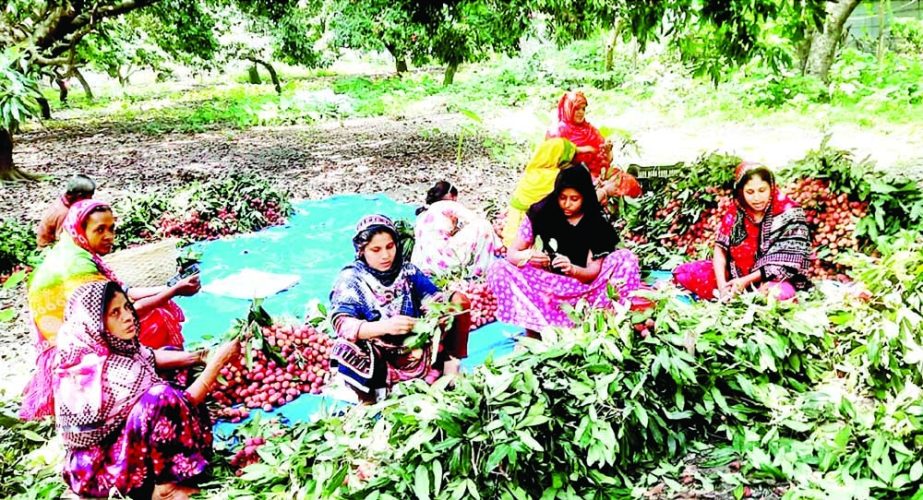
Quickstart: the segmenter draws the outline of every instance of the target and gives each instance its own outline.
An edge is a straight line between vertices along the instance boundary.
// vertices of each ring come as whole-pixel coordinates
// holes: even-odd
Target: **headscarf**
[[[535,203],[539,201],[553,189],[555,180],[561,168],[569,164],[573,159],[576,152],[576,146],[566,139],[554,138],[545,141],[541,144],[528,164],[519,180],[511,198],[509,211],[502,234],[504,243],[508,246],[512,244],[526,211]]]
[[[356,260],[341,270],[331,293],[331,316],[334,320],[341,315],[368,321],[373,321],[398,315],[416,316],[420,313],[423,298],[433,292],[433,285],[416,266],[410,263],[405,263],[401,254],[396,227],[390,219],[382,215],[372,215],[362,219],[357,226],[353,241],[356,252]],[[389,270],[381,271],[372,268],[364,259],[362,253],[374,234],[382,230],[391,234],[398,246],[394,261]]]
[[[574,159],[574,163],[582,163],[586,164],[594,178],[600,176],[602,169],[609,166],[608,158],[602,150],[602,146],[606,141],[598,129],[585,120],[579,124],[574,121],[574,114],[576,109],[587,104],[587,100],[584,94],[578,91],[564,93],[559,102],[558,109],[558,122],[555,128],[546,133],[547,138],[555,137],[566,138],[578,146],[591,146],[596,149],[596,153],[577,153]]]
[[[71,294],[80,286],[92,281],[115,281],[121,283],[99,255],[92,251],[87,238],[85,226],[91,212],[100,207],[110,208],[107,204],[94,200],[83,200],[72,204],[63,223],[64,233],[33,274],[28,291],[28,300],[33,322],[38,335],[37,341],[40,353],[54,345],[56,335],[63,322],[66,303]]]
[[[112,281],[116,281],[121,287],[122,282],[118,280],[114,273],[104,261],[100,255],[96,253],[91,247],[86,232],[86,227],[90,214],[96,210],[102,208],[111,211],[111,207],[107,204],[103,202],[91,199],[87,199],[74,203],[69,210],[64,222],[64,229],[70,236],[75,244],[82,249],[88,252],[102,274]]]
[[[807,258],[810,251],[810,236],[804,213],[800,206],[779,190],[771,170],[759,163],[743,162],[735,169],[734,203],[725,215],[719,228],[716,244],[728,251],[730,258],[729,264],[731,276],[735,279],[759,269],[766,280],[785,280],[797,276],[802,277],[807,267]],[[759,215],[746,203],[743,194],[745,176],[756,172],[762,173],[768,180],[771,189],[769,205],[764,209],[762,222],[755,222]]]
[[[354,265],[364,272],[373,276],[385,286],[390,286],[398,277],[403,267],[403,259],[400,236],[392,220],[386,216],[378,214],[365,217],[358,222],[356,229],[356,233],[353,238],[353,242],[356,253],[356,259]],[[365,260],[363,252],[374,236],[382,231],[391,235],[396,247],[396,254],[391,266],[388,270],[382,271],[372,268]]]
[[[155,370],[153,351],[140,345],[137,336],[130,340],[119,339],[107,332],[105,326],[106,299],[121,291],[115,282],[93,282],[78,288],[67,303],[66,320],[59,333],[53,380],[57,429],[68,449],[78,449],[96,445],[122,427],[134,404],[159,379]],[[135,314],[136,331],[140,333],[140,324]]]
[[[553,238],[557,243],[557,253],[566,255],[574,265],[582,266],[586,265],[587,255],[590,251],[596,259],[614,251],[618,239],[615,230],[605,219],[594,188],[590,174],[584,166],[572,166],[561,171],[555,182],[554,190],[540,202],[533,205],[527,213],[536,238],[541,238],[544,248],[550,248],[549,243]],[[583,215],[578,225],[572,225],[567,219],[558,202],[561,192],[568,188],[574,189],[583,196],[582,211]]]

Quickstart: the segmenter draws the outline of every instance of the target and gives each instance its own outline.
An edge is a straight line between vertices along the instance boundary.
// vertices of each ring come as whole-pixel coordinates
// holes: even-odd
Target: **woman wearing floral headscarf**
[[[354,390],[362,401],[373,402],[379,393],[399,382],[430,375],[432,354],[428,346],[412,353],[402,346],[402,337],[412,332],[417,319],[422,316],[427,302],[434,299],[439,290],[417,267],[403,260],[398,232],[390,219],[382,215],[372,215],[359,220],[353,240],[357,259],[341,271],[331,293],[331,309],[332,321],[338,337],[333,349],[332,356],[342,380]],[[442,363],[444,372],[451,375],[458,372],[460,360],[466,357],[470,317],[467,312],[455,317],[452,327],[442,339],[442,350],[436,364]],[[464,294],[454,293],[450,300],[466,311],[470,304]]]
[[[712,260],[692,262],[678,266],[674,271],[674,279],[680,285],[706,300],[715,299],[715,291],[722,298],[727,298],[747,290],[756,290],[774,293],[779,300],[793,299],[796,289],[806,289],[811,285],[805,274],[811,242],[809,231],[802,208],[778,189],[772,172],[763,165],[743,162],[736,168],[734,193],[735,203],[723,217],[718,233]]]
[[[566,92],[559,101],[558,110],[558,124],[546,134],[546,138],[558,137],[567,139],[576,145],[576,154],[572,162],[585,164],[591,173],[594,183],[602,183],[608,196],[622,196],[637,197],[641,195],[641,186],[634,177],[612,166],[612,144],[606,140],[598,130],[586,120],[587,99],[581,91]]]
[[[64,233],[42,263],[34,272],[27,293],[38,353],[37,372],[25,389],[20,416],[25,419],[35,419],[53,415],[53,404],[50,383],[51,368],[57,333],[63,323],[65,306],[73,291],[86,283],[98,281],[120,281],[103,261],[102,256],[111,252],[115,238],[115,218],[109,205],[95,200],[83,200],[72,205],[64,222]],[[131,288],[128,294],[141,318],[140,343],[155,349],[165,347],[182,348],[181,323],[184,319],[183,313],[171,299],[176,296],[192,295],[199,290],[198,275],[184,279],[172,287]],[[194,364],[197,360],[191,356],[187,364]]]
[[[236,341],[221,346],[193,384],[186,390],[177,389],[159,378],[155,369],[175,363],[177,352],[154,351],[138,342],[140,327],[138,317],[120,286],[113,281],[96,281],[79,287],[68,300],[65,323],[59,330],[53,382],[57,430],[66,448],[63,470],[64,481],[73,492],[81,496],[100,497],[121,496],[184,499],[196,491],[190,484],[205,471],[211,451],[211,426],[203,401],[216,382],[221,368],[239,354],[240,345]]]

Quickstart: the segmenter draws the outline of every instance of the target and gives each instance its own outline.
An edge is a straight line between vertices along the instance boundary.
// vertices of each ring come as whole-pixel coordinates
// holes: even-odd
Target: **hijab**
[[[160,380],[156,374],[152,350],[140,345],[137,335],[129,340],[119,339],[106,330],[104,318],[107,304],[116,293],[124,293],[117,283],[109,281],[97,281],[82,286],[75,291],[68,302],[65,314],[65,322],[58,334],[58,350],[56,355],[53,382],[55,401],[56,426],[68,450],[95,446],[122,427],[134,404],[154,383]],[[135,313],[135,330],[140,333],[140,324]]]
[[[552,193],[530,208],[527,215],[530,220],[535,238],[541,238],[544,248],[550,249],[550,242],[553,238],[557,244],[556,252],[567,256],[573,264],[580,266],[586,265],[587,255],[591,251],[594,258],[599,258],[613,251],[618,241],[614,228],[605,219],[594,188],[590,173],[582,164],[563,169],[557,177]],[[582,219],[575,225],[570,224],[559,204],[558,199],[561,193],[568,188],[574,189],[583,196]]]

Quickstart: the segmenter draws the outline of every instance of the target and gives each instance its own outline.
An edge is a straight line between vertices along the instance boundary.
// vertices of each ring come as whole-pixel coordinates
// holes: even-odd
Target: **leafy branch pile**
[[[293,211],[288,193],[276,189],[269,182],[259,179],[255,175],[234,173],[224,178],[198,186],[192,192],[189,204],[182,212],[168,213],[159,220],[159,232],[164,236],[174,236],[193,240],[214,239],[225,235],[257,231],[268,226],[283,224],[285,220]]]
[[[831,148],[827,137],[818,148],[783,170],[778,176],[781,188],[803,207],[813,239],[813,253],[810,274],[821,279],[842,276],[847,270],[838,260],[840,254],[847,252],[875,252],[881,236],[895,236],[900,230],[923,230],[923,190],[916,181],[876,170],[869,160],[856,161],[848,152]],[[739,158],[717,154],[703,156],[661,185],[649,190],[639,199],[623,203],[622,235],[629,245],[641,258],[643,267],[668,268],[690,258],[705,258],[710,254],[721,217],[733,201],[731,192],[734,170]]]
[[[0,276],[4,276],[26,267],[33,267],[39,263],[41,258],[39,249],[37,248],[36,235],[32,226],[14,219],[0,219]]]
[[[61,458],[48,445],[56,433],[53,421],[23,421],[18,418],[19,404],[17,399],[8,399],[5,394],[0,393],[0,497],[7,498],[24,495],[32,499],[60,498],[65,489],[56,466]]]
[[[551,333],[544,344],[527,342],[528,350],[486,365],[448,390],[444,380],[431,387],[421,382],[405,383],[385,402],[294,427],[282,438],[268,437],[258,452],[264,462],[250,467],[224,487],[257,494],[290,492],[311,497],[375,498],[474,498],[607,497],[640,494],[663,483],[677,489],[674,465],[691,454],[701,456],[713,467],[726,466],[733,472],[690,476],[685,487],[714,491],[717,483],[741,496],[745,485],[780,484],[796,499],[834,492],[847,496],[910,497],[923,486],[923,373],[923,241],[909,235],[883,245],[881,258],[857,257],[850,265],[864,289],[812,295],[799,303],[767,303],[761,296],[744,296],[729,304],[683,303],[669,289],[656,294],[656,332],[646,336],[633,332],[628,311],[604,312],[582,307],[573,312],[580,328]]]

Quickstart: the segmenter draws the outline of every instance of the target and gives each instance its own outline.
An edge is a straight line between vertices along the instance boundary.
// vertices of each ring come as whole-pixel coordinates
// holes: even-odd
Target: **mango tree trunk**
[[[408,66],[404,54],[399,54],[395,46],[391,44],[386,44],[385,46],[390,55],[394,58],[395,62],[396,72],[399,75],[408,71]]]
[[[39,105],[41,112],[41,119],[52,119],[50,104],[46,98],[42,97],[37,97],[36,100]]]
[[[247,58],[250,62],[254,63],[254,65],[258,64],[264,67],[269,73],[277,94],[282,94],[281,84],[277,74],[273,66],[269,62],[256,58]]]
[[[823,31],[814,33],[811,37],[804,68],[805,74],[814,76],[824,81],[828,80],[830,69],[834,61],[843,33],[846,21],[858,5],[861,0],[832,0],[825,5],[826,16],[823,26]]]
[[[457,63],[449,63],[446,68],[444,77],[443,86],[448,86],[453,84],[455,75],[457,71],[459,64]]]
[[[249,83],[254,85],[258,85],[262,83],[262,81],[256,64],[251,65],[248,70],[248,75]]]
[[[91,88],[86,80],[82,74],[78,69],[74,68],[72,72],[75,77],[77,78],[85,93],[85,95],[88,101],[94,101],[94,96]]]
[[[67,104],[68,94],[68,88],[66,83],[63,77],[55,75],[55,82],[59,89],[59,101],[63,104]]]
[[[12,135],[8,129],[0,128],[0,181],[10,181],[35,180],[37,177],[27,173],[23,172],[16,168],[13,162],[13,139]]]

